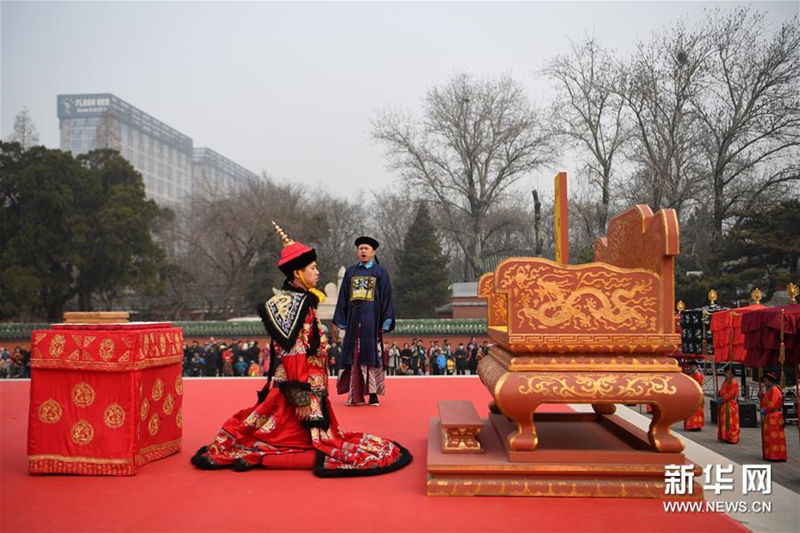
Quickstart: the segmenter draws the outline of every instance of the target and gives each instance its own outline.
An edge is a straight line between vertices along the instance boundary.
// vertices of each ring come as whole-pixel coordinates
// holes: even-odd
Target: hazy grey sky
[[[11,132],[14,115],[26,105],[46,146],[59,147],[56,94],[110,92],[193,138],[196,146],[207,146],[252,170],[344,194],[389,186],[396,177],[385,168],[381,147],[370,140],[370,120],[377,108],[392,107],[418,112],[425,92],[461,70],[479,76],[510,75],[525,85],[533,102],[546,102],[549,85],[535,74],[547,59],[590,31],[605,45],[622,52],[631,50],[636,41],[682,17],[698,20],[706,8],[729,9],[741,4],[722,2],[321,3],[143,2],[0,2],[0,7],[0,121],[3,139]],[[798,12],[798,2],[754,2],[767,11],[773,28]],[[529,178],[533,186],[550,180],[555,168]]]

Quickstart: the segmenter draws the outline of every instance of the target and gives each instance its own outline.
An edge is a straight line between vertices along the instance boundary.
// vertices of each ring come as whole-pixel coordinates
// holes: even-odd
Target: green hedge
[[[487,331],[487,320],[477,319],[449,320],[445,319],[405,319],[398,321],[393,334],[400,335],[485,335]],[[261,321],[194,321],[186,322],[176,321],[172,325],[183,328],[184,337],[205,337],[238,338],[260,336],[266,335]],[[33,330],[40,329],[48,329],[50,323],[0,323],[0,340],[30,340]]]

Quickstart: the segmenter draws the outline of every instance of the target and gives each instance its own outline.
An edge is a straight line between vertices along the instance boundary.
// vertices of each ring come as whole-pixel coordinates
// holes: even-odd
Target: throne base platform
[[[454,454],[442,452],[440,421],[436,418],[430,420],[427,459],[427,495],[432,496],[494,496],[642,498],[703,500],[703,488],[695,481],[692,494],[677,496],[665,495],[665,466],[690,464],[681,453],[665,453],[652,450],[646,433],[617,416],[594,413],[536,413],[539,444],[536,450],[524,452],[509,450],[506,436],[515,431],[515,424],[503,415],[490,413],[480,433],[484,454]],[[699,475],[701,468],[695,465],[694,473]]]

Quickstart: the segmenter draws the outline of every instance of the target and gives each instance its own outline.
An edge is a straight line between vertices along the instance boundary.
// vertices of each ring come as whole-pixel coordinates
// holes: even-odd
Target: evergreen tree
[[[716,290],[722,303],[730,304],[738,301],[746,301],[753,287],[759,287],[764,294],[764,301],[768,302],[777,288],[789,281],[796,280],[800,274],[800,233],[797,229],[800,225],[800,200],[789,199],[773,205],[755,207],[741,214],[741,220],[728,234],[719,246],[718,253],[711,259],[711,266],[703,276],[695,277],[679,272],[676,278],[676,297],[684,301],[689,308],[706,304],[707,291],[712,288]]]
[[[417,211],[415,218],[404,239],[403,248],[398,259],[398,271],[394,285],[396,314],[398,318],[429,318],[436,317],[436,306],[444,304],[448,298],[448,271],[447,259],[443,252],[431,221],[427,207],[423,203]]]
[[[121,291],[131,288],[139,290],[156,289],[158,269],[163,265],[163,251],[152,239],[151,230],[163,213],[153,201],[145,199],[142,176],[113,150],[95,151],[75,159],[70,153],[38,146],[25,150],[20,143],[0,143],[0,293],[0,318],[11,318],[61,320],[63,308],[72,297],[79,295],[81,310],[91,310],[93,296],[108,306]]]

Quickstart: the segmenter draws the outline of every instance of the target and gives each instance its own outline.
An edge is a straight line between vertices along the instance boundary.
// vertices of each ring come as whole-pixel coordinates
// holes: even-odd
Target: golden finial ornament
[[[278,233],[282,240],[284,247],[289,246],[295,243],[295,241],[289,238],[283,230],[275,221],[271,221],[277,233]]]
[[[683,312],[685,308],[685,303],[681,300],[679,300],[676,305],[676,308],[678,312],[679,313]]]
[[[708,293],[708,297],[709,301],[712,306],[716,304],[716,302],[718,299],[718,295],[716,291],[717,290],[711,289]]]
[[[800,294],[800,287],[792,282],[787,283],[787,291],[789,298],[792,303],[797,303],[797,299]]]
[[[763,294],[762,296],[762,291],[758,288],[754,288],[751,292],[750,296],[750,300],[754,302],[756,304],[760,304]]]

